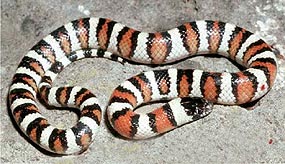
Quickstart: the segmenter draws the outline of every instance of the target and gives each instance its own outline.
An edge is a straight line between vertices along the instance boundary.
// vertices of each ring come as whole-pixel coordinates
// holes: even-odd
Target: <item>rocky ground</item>
[[[284,154],[285,150],[285,104],[284,93],[285,66],[284,62],[285,46],[285,0],[254,0],[250,1],[240,0],[233,1],[227,0],[160,0],[154,1],[148,0],[144,1],[138,0],[111,0],[107,1],[91,0],[66,1],[46,0],[1,0],[1,115],[1,163],[51,163],[55,164],[68,163],[102,163],[106,164],[121,163],[207,163],[238,163],[285,162]],[[101,126],[94,142],[86,152],[77,156],[54,157],[44,153],[31,144],[15,129],[8,114],[6,101],[8,89],[12,77],[22,56],[38,41],[53,30],[62,25],[77,18],[90,17],[106,17],[120,22],[136,29],[151,32],[172,29],[185,22],[204,19],[219,20],[236,24],[257,33],[280,52],[278,77],[274,87],[259,103],[255,110],[250,111],[238,106],[231,106],[215,105],[213,113],[204,119],[187,125],[156,138],[138,141],[124,140],[113,135],[108,129],[104,121]],[[148,66],[128,64],[123,65],[104,59],[85,59],[72,64],[60,74],[55,83],[56,86],[67,85],[79,85],[90,89],[98,96],[105,108],[113,89],[124,80],[142,71],[155,69]],[[177,64],[155,68],[156,69],[175,67],[184,68],[200,68],[208,70],[225,71],[238,71],[227,59],[219,58],[212,58],[196,57]],[[60,127],[71,127],[76,121],[76,115],[67,111],[50,111],[42,110],[43,114],[49,119],[52,124],[56,124]]]

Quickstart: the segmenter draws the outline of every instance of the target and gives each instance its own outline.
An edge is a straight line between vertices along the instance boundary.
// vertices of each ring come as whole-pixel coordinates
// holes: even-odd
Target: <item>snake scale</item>
[[[13,78],[9,93],[9,99],[10,109],[15,121],[22,131],[34,142],[50,152],[61,154],[74,154],[85,151],[93,140],[102,118],[102,109],[96,96],[86,89],[81,87],[52,87],[52,82],[61,71],[70,63],[83,58],[96,57],[103,57],[122,62],[127,60],[145,64],[162,64],[171,63],[192,56],[203,54],[218,54],[234,61],[246,69],[236,73],[224,72],[208,72],[196,69],[183,70],[174,68],[166,70],[159,70],[144,72],[132,77],[119,85],[112,94],[107,108],[107,116],[112,127],[121,135],[127,138],[134,139],[148,138],[168,131],[189,122],[197,120],[207,115],[211,112],[212,103],[231,105],[244,104],[258,99],[265,95],[272,87],[275,79],[277,67],[276,57],[272,50],[271,46],[266,43],[258,36],[242,28],[232,24],[215,21],[206,20],[190,22],[164,32],[148,33],[135,30],[115,21],[103,18],[82,18],[68,23],[52,32],[36,44],[22,59]],[[80,116],[76,125],[69,129],[61,129],[49,124],[47,120],[39,111],[37,95],[41,98],[42,102],[50,106],[76,108],[80,110]],[[136,107],[149,102],[158,100],[170,100],[168,103],[148,113],[140,113],[133,111]],[[194,98],[199,97],[204,99]]]

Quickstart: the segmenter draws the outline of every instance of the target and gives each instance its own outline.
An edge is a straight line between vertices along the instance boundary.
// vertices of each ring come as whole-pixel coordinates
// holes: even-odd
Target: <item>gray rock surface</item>
[[[11,79],[21,58],[34,44],[56,28],[72,20],[82,17],[106,17],[118,21],[136,29],[150,32],[171,29],[185,22],[203,19],[210,19],[233,23],[255,32],[279,50],[281,54],[285,54],[285,0],[279,0],[254,0],[250,1],[240,0],[233,1],[227,0],[159,0],[155,1],[149,0],[111,0],[107,1],[91,0],[67,1],[45,0],[1,0],[1,7],[1,122],[1,163],[51,163],[55,164],[68,163],[102,163],[106,164],[121,163],[236,163],[285,162],[285,100],[284,96],[285,74],[284,58],[279,60],[280,65],[277,80],[273,89],[259,103],[255,110],[250,111],[238,106],[231,106],[215,105],[213,113],[204,119],[184,126],[159,137],[138,141],[123,140],[113,135],[108,129],[104,121],[101,126],[94,142],[87,151],[80,155],[74,156],[55,157],[44,154],[29,143],[13,126],[7,111],[6,97]],[[72,64],[61,73],[55,82],[55,86],[68,85],[79,85],[88,88],[96,93],[105,108],[113,89],[124,80],[140,72],[154,69],[150,67],[128,64],[124,65],[104,59],[85,59]],[[228,71],[238,70],[227,60],[219,58],[212,58],[196,57],[174,65],[159,67],[155,69],[175,67],[186,68],[202,68],[207,70]],[[56,124],[61,127],[71,127],[76,121],[76,115],[67,111],[48,111],[43,108],[42,113],[49,119],[52,124]]]

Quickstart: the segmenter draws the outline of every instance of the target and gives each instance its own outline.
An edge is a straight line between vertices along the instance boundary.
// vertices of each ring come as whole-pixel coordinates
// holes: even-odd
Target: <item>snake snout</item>
[[[212,103],[208,101],[203,98],[193,97],[195,98],[186,97],[188,98],[182,98],[181,103],[181,104],[184,108],[188,116],[193,116],[192,118],[193,120],[197,120],[206,116],[212,112],[213,107],[213,103]]]

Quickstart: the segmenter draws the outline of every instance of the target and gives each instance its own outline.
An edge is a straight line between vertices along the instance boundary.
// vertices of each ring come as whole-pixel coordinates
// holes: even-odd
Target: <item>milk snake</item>
[[[22,59],[13,78],[9,93],[9,99],[10,109],[15,121],[22,131],[34,142],[50,152],[61,154],[74,154],[86,150],[93,140],[102,117],[100,103],[89,90],[79,87],[51,87],[52,83],[56,76],[62,69],[75,60],[88,57],[104,57],[121,62],[126,60],[147,64],[160,64],[171,63],[181,59],[200,54],[219,54],[236,62],[246,69],[237,73],[221,72],[208,72],[196,69],[190,69],[186,70],[174,69],[144,72],[133,77],[124,82],[115,89],[110,99],[107,111],[108,120],[114,129],[124,137],[137,139],[150,137],[170,130],[176,127],[203,117],[211,112],[212,103],[231,105],[247,103],[258,99],[265,95],[272,87],[275,79],[277,67],[275,56],[270,46],[256,35],[244,29],[234,25],[217,21],[204,20],[186,23],[176,28],[164,32],[148,33],[138,31],[111,20],[102,18],[86,18],[73,21],[57,29],[36,44]],[[70,129],[60,129],[50,125],[45,117],[40,114],[37,101],[39,95],[44,103],[58,107],[73,107],[81,109],[80,117],[77,124]],[[149,113],[138,113],[133,110],[141,104],[163,99],[172,100],[163,106]],[[187,97],[202,97],[206,99],[198,99],[192,103]]]

